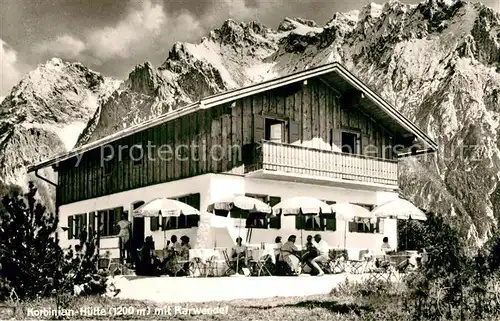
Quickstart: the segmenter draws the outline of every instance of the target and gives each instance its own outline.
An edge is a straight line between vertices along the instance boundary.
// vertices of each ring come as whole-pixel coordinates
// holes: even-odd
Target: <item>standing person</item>
[[[318,262],[327,262],[329,259],[329,247],[326,241],[322,240],[321,235],[317,234],[313,237],[315,242],[314,247],[316,248],[319,253],[319,255],[309,260],[311,266],[312,265],[318,272],[318,276],[322,276],[325,274],[324,272],[319,265]]]
[[[181,242],[181,249],[179,254],[179,258],[183,261],[187,261],[183,264],[183,270],[186,275],[189,275],[189,251],[191,247],[189,243],[190,242],[190,238],[188,236],[184,235],[180,238]]]
[[[120,258],[122,265],[124,261],[125,260],[129,261],[131,260],[130,255],[130,244],[131,228],[131,224],[132,223],[127,220],[121,220],[117,222],[117,226],[119,227],[119,234],[118,232],[120,251]]]
[[[139,262],[136,268],[136,274],[139,275],[152,276],[156,276],[160,274],[158,269],[159,265],[159,260],[154,254],[154,242],[152,236],[147,236],[143,245],[140,252],[140,257]]]

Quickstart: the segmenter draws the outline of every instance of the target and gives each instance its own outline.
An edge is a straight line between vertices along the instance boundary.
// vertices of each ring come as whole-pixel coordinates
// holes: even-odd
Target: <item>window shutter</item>
[[[330,217],[330,216],[326,218],[326,230],[331,231],[336,231],[336,218],[334,217]]]
[[[357,232],[358,228],[357,230],[358,225],[357,222],[350,221],[348,222],[349,224],[349,232]]]
[[[304,227],[305,217],[302,215],[296,215],[295,218],[295,223],[296,229],[304,229]]]
[[[271,217],[269,220],[269,227],[275,229],[280,229],[281,227],[281,215],[277,215],[276,217]]]
[[[159,228],[159,217],[151,217],[150,220],[150,230],[153,231],[157,231]]]
[[[383,234],[384,232],[384,223],[385,221],[381,219],[378,219],[377,222],[378,229],[378,233]]]
[[[192,194],[191,197],[191,203],[193,204],[189,204],[198,210],[200,210],[200,205],[201,201],[200,200],[200,193],[196,193],[198,194]]]
[[[83,216],[83,223],[82,223],[84,228],[87,232],[88,229],[87,224],[87,213],[82,214]]]
[[[95,231],[95,212],[90,212],[89,215],[89,226],[94,233]]]
[[[339,148],[341,148],[342,143],[341,140],[341,131],[338,129],[337,129],[333,131],[333,144]]]
[[[369,147],[369,138],[368,136],[363,134],[361,140],[361,153],[362,155],[366,155],[366,149],[368,145]]]
[[[73,237],[73,216],[68,216],[68,239],[72,239]]]
[[[300,122],[294,121],[290,121],[289,124],[289,144],[298,143],[300,143]]]
[[[254,142],[260,142],[260,141],[265,139],[265,119],[262,115],[256,114],[254,114]]]
[[[281,202],[281,197],[271,196],[269,198],[269,206],[273,207],[274,206],[280,202]]]

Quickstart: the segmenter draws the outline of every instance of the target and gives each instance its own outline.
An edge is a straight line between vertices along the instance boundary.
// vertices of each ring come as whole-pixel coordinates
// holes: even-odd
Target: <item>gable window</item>
[[[281,120],[272,119],[266,118],[265,121],[265,139],[269,141],[280,143],[286,142],[285,141],[285,122]]]
[[[358,154],[359,154],[359,143],[358,145],[359,138],[359,134],[350,132],[342,132],[341,139],[342,139],[341,144],[343,153]]]

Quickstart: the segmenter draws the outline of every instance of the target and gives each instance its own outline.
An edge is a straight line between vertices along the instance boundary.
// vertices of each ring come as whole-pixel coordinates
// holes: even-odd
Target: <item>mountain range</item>
[[[416,5],[392,1],[381,5],[372,3],[357,11],[333,14],[332,19],[322,26],[313,21],[300,18],[285,18],[275,30],[256,22],[225,21],[220,28],[212,31],[197,44],[175,43],[164,62],[158,68],[147,62],[133,68],[126,80],[114,80],[89,69],[80,63],[71,63],[55,58],[39,66],[22,79],[0,105],[0,185],[16,184],[24,186],[31,177],[26,174],[26,166],[55,154],[98,139],[130,126],[182,107],[205,96],[336,61],[340,62],[438,142],[439,153],[406,158],[400,162],[401,195],[423,208],[459,219],[464,233],[479,244],[490,235],[500,216],[500,188],[499,184],[500,152],[499,146],[500,86],[500,14],[482,4],[448,0],[427,0]],[[53,198],[53,190],[40,181],[39,189],[49,203]],[[43,174],[50,177],[54,175],[48,168]]]

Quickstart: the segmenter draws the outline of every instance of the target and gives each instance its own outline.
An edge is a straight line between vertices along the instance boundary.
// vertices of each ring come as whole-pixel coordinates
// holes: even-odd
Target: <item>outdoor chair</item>
[[[191,260],[190,265],[190,272],[191,272],[193,276],[205,276],[206,278],[207,272],[207,267],[206,265],[201,258],[197,257],[195,257]]]
[[[271,257],[268,255],[266,255],[260,258],[254,258],[250,259],[250,263],[254,266],[254,272],[258,277],[262,274],[266,274],[270,276],[272,276],[272,274],[269,269],[266,265],[269,261],[273,262],[272,261]]]
[[[177,257],[176,258],[174,275],[175,277],[180,276],[190,276],[192,275],[193,267],[193,263],[194,262]]]
[[[345,262],[347,258],[346,255],[345,251],[331,250],[329,252],[329,258],[330,258],[327,264],[327,268],[326,270],[332,274],[341,273],[345,272]]]
[[[371,281],[380,281],[380,280],[384,281],[389,282],[393,276],[395,276],[394,272],[395,272],[394,268],[391,264],[390,261],[386,255],[378,256],[373,258],[374,267],[369,270],[368,280]]]
[[[360,274],[365,273],[366,270],[368,265],[369,260],[366,257],[369,252],[368,250],[360,250],[358,259],[349,259],[348,258],[347,263],[349,267],[349,272],[355,274]]]
[[[219,267],[223,265],[226,261],[224,260],[219,259],[216,255],[212,256],[208,259],[207,260],[205,264],[206,268],[206,276],[215,276],[213,277],[219,276]]]
[[[226,270],[223,274],[223,276],[229,276],[232,272],[237,273],[236,268],[236,262],[231,260],[229,257],[227,249],[226,249],[222,251],[225,261],[225,262],[228,268]]]

